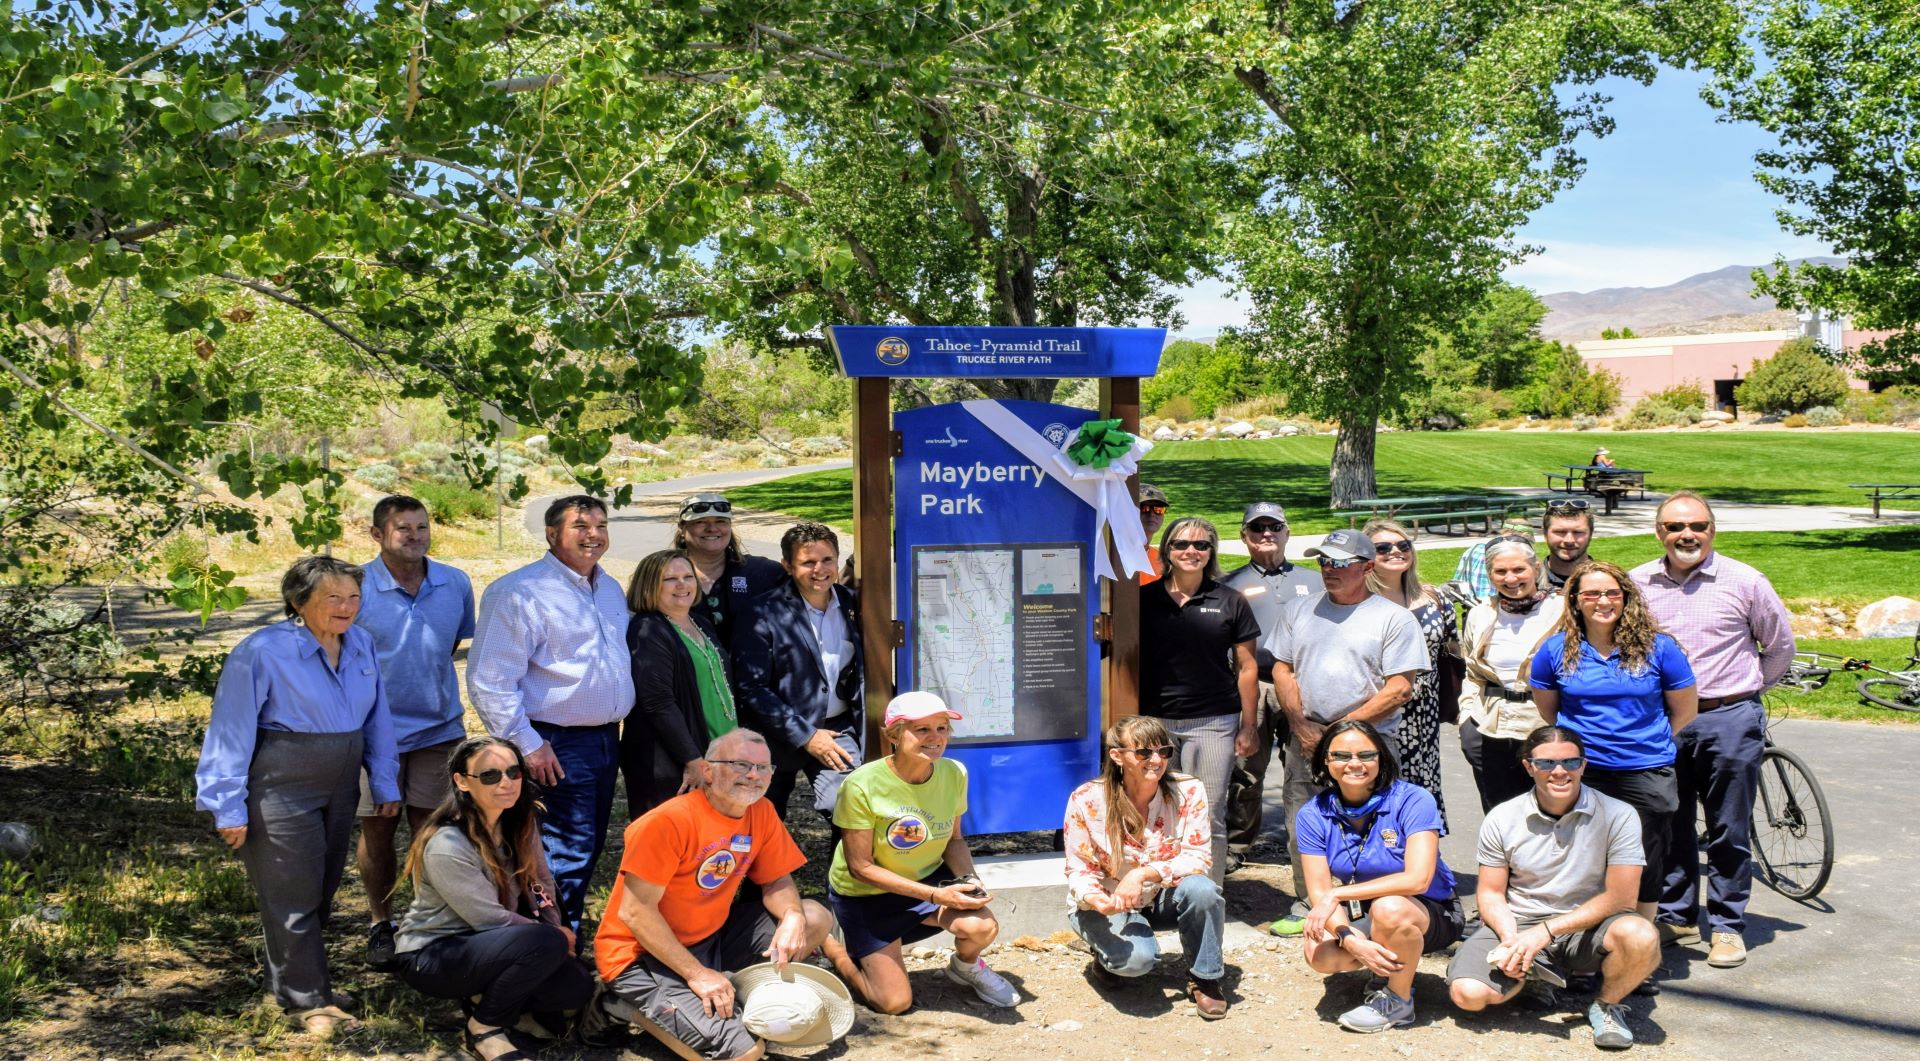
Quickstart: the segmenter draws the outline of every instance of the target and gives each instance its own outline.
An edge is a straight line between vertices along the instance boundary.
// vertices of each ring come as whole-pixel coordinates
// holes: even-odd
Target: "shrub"
[[[1843,425],[1846,421],[1846,417],[1840,410],[1832,406],[1817,406],[1806,411],[1805,415],[1809,424],[1815,427],[1833,427]]]
[[[376,463],[360,467],[352,473],[352,477],[378,490],[391,492],[399,481],[399,471],[388,463]]]
[[[1276,416],[1264,415],[1253,419],[1252,423],[1256,429],[1271,432],[1278,431],[1282,425],[1282,421]]]
[[[472,487],[464,483],[456,483],[424,480],[410,483],[407,492],[427,505],[435,522],[449,525],[465,519],[491,518],[495,514],[496,499],[492,493]]]
[[[1165,409],[1165,403],[1177,397],[1186,397],[1198,414],[1212,416],[1223,407],[1251,397],[1263,380],[1250,354],[1243,344],[1224,337],[1211,344],[1182,340],[1169,344],[1163,353],[1159,368],[1155,375],[1142,381],[1142,402],[1150,408]],[[1188,412],[1181,419],[1192,419],[1196,413]]]
[[[1768,413],[1802,413],[1817,406],[1836,406],[1847,398],[1848,386],[1845,371],[1825,360],[1817,343],[1813,339],[1803,338],[1786,342],[1772,357],[1756,363],[1748,376],[1736,389],[1736,400],[1740,405]]]
[[[1699,380],[1687,380],[1668,388],[1648,394],[1645,398],[1676,408],[1706,410],[1708,402],[1708,395]]]
[[[1809,420],[1806,415],[1799,413],[1794,413],[1784,418],[1782,422],[1784,427],[1791,428],[1800,428],[1809,426]]]
[[[1156,406],[1154,410],[1156,415],[1175,421],[1190,421],[1196,418],[1196,410],[1193,400],[1185,395],[1177,394],[1167,398]]]
[[[1596,416],[1581,414],[1573,417],[1572,426],[1577,431],[1588,431],[1597,428],[1600,422]]]
[[[1685,426],[1699,419],[1700,410],[1680,407],[1661,401],[1650,395],[1639,400],[1624,418],[1616,423],[1616,429],[1627,430],[1672,426]]]

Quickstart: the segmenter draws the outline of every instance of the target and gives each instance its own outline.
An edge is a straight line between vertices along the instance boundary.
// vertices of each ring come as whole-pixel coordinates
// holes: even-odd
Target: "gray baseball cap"
[[[1307,549],[1305,553],[1306,557],[1325,557],[1336,560],[1375,560],[1377,550],[1371,539],[1360,531],[1351,529],[1337,529],[1327,534],[1320,545]]]
[[[1139,486],[1139,492],[1138,503],[1156,502],[1165,505],[1170,504],[1166,494],[1159,488],[1150,484],[1142,482]]]
[[[1283,508],[1277,503],[1262,501],[1247,505],[1244,510],[1242,523],[1243,527],[1260,518],[1270,518],[1285,526],[1288,522]]]

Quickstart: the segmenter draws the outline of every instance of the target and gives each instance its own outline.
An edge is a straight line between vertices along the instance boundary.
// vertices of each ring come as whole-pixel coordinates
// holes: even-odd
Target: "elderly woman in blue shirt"
[[[349,851],[363,765],[380,815],[395,816],[399,807],[396,748],[372,637],[352,623],[360,605],[361,568],[332,558],[312,556],[295,561],[283,578],[281,590],[288,618],[249,635],[230,653],[218,683],[196,777],[198,809],[212,812],[219,835],[241,857],[259,901],[264,924],[269,991],[296,1022],[311,1033],[324,1036],[352,1023],[344,996],[332,991],[322,933]]]

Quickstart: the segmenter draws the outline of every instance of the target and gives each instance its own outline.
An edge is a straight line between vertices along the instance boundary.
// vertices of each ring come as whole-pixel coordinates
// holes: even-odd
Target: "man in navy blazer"
[[[820,523],[800,523],[789,529],[780,540],[788,580],[754,598],[751,623],[736,624],[733,640],[736,696],[742,724],[765,734],[772,748],[776,772],[767,796],[783,820],[799,772],[805,771],[813,791],[812,805],[830,820],[840,784],[861,761],[863,679],[857,595],[839,582],[838,539],[832,529]]]

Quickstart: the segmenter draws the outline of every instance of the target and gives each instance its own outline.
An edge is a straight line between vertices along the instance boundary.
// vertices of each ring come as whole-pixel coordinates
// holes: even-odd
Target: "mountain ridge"
[[[1557,292],[1539,296],[1549,311],[1540,328],[1544,337],[1567,342],[1600,338],[1604,329],[1631,328],[1637,335],[1698,334],[1708,331],[1776,330],[1795,327],[1795,313],[1771,307],[1755,299],[1751,274],[1757,267],[1772,273],[1772,266],[1732,265],[1690,276],[1672,284],[1656,287],[1614,287],[1585,292]],[[1831,257],[1795,258],[1790,264],[1843,264],[1843,259]]]

